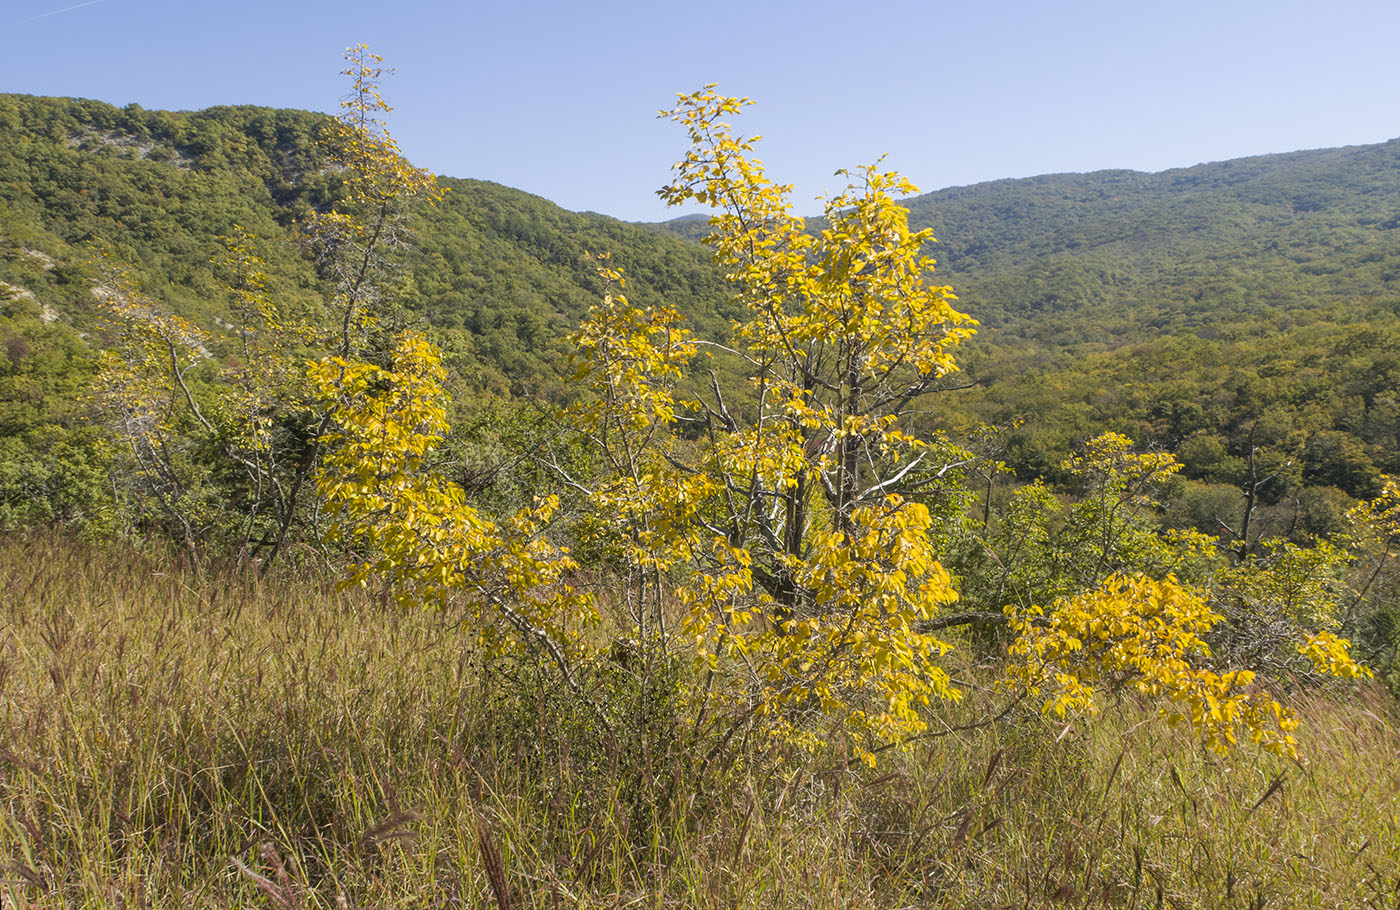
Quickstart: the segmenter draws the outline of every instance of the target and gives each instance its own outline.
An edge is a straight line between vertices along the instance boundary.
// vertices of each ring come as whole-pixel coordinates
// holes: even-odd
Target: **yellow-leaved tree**
[[[596,399],[573,413],[608,469],[590,494],[597,508],[625,520],[607,527],[622,537],[636,577],[629,600],[641,646],[668,648],[674,635],[697,655],[709,681],[698,706],[732,733],[751,725],[787,741],[811,747],[839,734],[864,758],[879,743],[906,738],[924,728],[918,707],[958,694],[936,659],[948,646],[922,627],[956,596],[928,541],[929,511],[912,496],[927,447],[902,425],[913,404],[955,369],[951,348],[972,333],[975,322],[954,308],[951,290],[928,281],[933,262],[922,254],[929,233],[911,231],[894,197],[914,188],[895,173],[866,167],[847,190],[826,202],[827,228],[813,235],[791,210],[790,187],[774,185],[722,118],[748,103],[705,89],[685,97],[667,115],[686,126],[693,144],[662,196],[672,204],[695,201],[719,208],[708,242],[727,271],[746,312],[731,350],[747,362],[754,386],[750,413],[732,414],[716,381],[709,399],[681,403],[701,423],[697,444],[677,440],[674,382],[697,346],[667,309],[632,306],[621,293],[610,293],[575,336]],[[665,605],[679,599],[686,613],[668,628]],[[607,269],[605,279],[621,286],[621,274]]]
[[[709,85],[662,114],[685,127],[692,144],[661,195],[670,204],[696,202],[716,209],[707,239],[746,312],[727,351],[747,363],[754,388],[746,408],[730,410],[717,380],[706,398],[679,402],[675,385],[698,347],[669,309],[633,306],[622,293],[609,293],[574,337],[595,399],[572,414],[604,462],[603,477],[585,489],[632,573],[625,599],[640,646],[666,652],[680,643],[698,658],[706,681],[696,711],[717,720],[723,742],[744,728],[810,749],[837,737],[870,763],[880,748],[908,740],[925,730],[932,701],[960,697],[940,659],[951,646],[934,633],[960,623],[948,610],[958,597],[930,542],[930,513],[920,497],[942,472],[927,443],[910,432],[909,413],[957,367],[952,353],[977,324],[955,308],[952,290],[930,280],[934,262],[922,253],[930,233],[911,231],[896,196],[915,191],[906,179],[876,166],[861,169],[846,190],[826,200],[822,228],[813,232],[791,211],[791,187],[774,184],[726,120],[750,102],[720,95]],[[1170,457],[1132,454],[1129,441],[1111,434],[1094,442],[1079,469],[1098,485],[1085,506],[1086,592],[1041,606],[1009,605],[1006,614],[1015,633],[1006,687],[1022,694],[1048,693],[1043,705],[1049,714],[1093,708],[1095,687],[1122,688],[1164,699],[1168,716],[1189,718],[1208,747],[1225,748],[1242,732],[1270,749],[1291,754],[1294,720],[1244,669],[1212,668],[1203,635],[1222,619],[1169,574],[1171,562],[1204,542],[1124,537],[1145,485],[1176,469]],[[1301,641],[1300,654],[1344,676],[1364,672],[1345,654],[1345,643],[1324,633]],[[1143,551],[1161,575],[1111,574],[1117,562],[1144,564]],[[682,412],[695,424],[688,443],[675,432]],[[670,600],[685,605],[679,624],[665,622]],[[618,270],[603,269],[611,286],[625,284]]]
[[[396,301],[385,292],[385,281],[395,270],[394,254],[406,241],[405,215],[413,206],[440,202],[444,192],[430,172],[412,165],[401,153],[384,120],[392,109],[381,94],[381,80],[393,71],[383,65],[383,58],[361,43],[345,50],[346,67],[341,73],[352,81],[352,90],[341,103],[341,114],[328,125],[325,146],[332,163],[341,169],[341,191],[336,206],[329,211],[312,213],[305,226],[324,272],[332,281],[331,313],[335,319],[337,355],[352,358],[363,354],[377,332],[395,330]]]
[[[333,210],[314,214],[305,225],[325,274],[331,280],[330,313],[335,317],[332,333],[321,342],[331,353],[305,368],[317,416],[311,435],[313,449],[295,480],[314,479],[327,539],[351,557],[350,583],[378,583],[405,605],[451,609],[471,625],[488,651],[524,648],[551,661],[570,690],[587,704],[594,704],[574,669],[586,648],[583,634],[596,619],[592,599],[574,589],[567,577],[577,567],[566,549],[552,544],[544,533],[559,504],[556,496],[544,496],[498,521],[473,508],[464,489],[434,468],[433,455],[448,433],[442,354],[423,334],[401,327],[398,308],[384,287],[394,271],[394,252],[406,239],[405,215],[413,205],[438,203],[443,192],[431,174],[405,160],[383,122],[390,109],[380,92],[384,61],[361,43],[345,52],[353,89],[329,129],[328,150],[342,177],[340,200]]]

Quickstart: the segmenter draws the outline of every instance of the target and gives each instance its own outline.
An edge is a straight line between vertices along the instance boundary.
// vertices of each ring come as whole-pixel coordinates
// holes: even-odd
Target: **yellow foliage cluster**
[[[1276,753],[1294,755],[1296,744],[1290,732],[1298,725],[1293,715],[1261,690],[1251,687],[1256,674],[1242,669],[1219,673],[1194,664],[1211,653],[1201,637],[1222,619],[1198,595],[1180,586],[1172,576],[1162,580],[1115,574],[1094,591],[1059,602],[1050,612],[1036,606],[1024,611],[1007,608],[1011,627],[1018,635],[1010,650],[1013,663],[1007,677],[1034,695],[1047,693],[1042,710],[1063,718],[1069,711],[1097,711],[1096,690],[1128,687],[1147,697],[1165,699],[1174,707],[1162,711],[1173,722],[1188,718],[1208,747],[1222,753],[1237,741],[1236,731],[1243,728],[1255,742]]]
[[[696,352],[696,346],[678,311],[664,306],[635,307],[621,292],[627,282],[621,271],[603,266],[598,271],[609,287],[600,304],[591,307],[582,323],[569,339],[584,357],[576,378],[587,381],[599,395],[599,401],[574,408],[575,418],[584,426],[611,429],[610,422],[618,420],[635,431],[668,427],[675,419],[674,383]]]
[[[901,175],[869,165],[845,191],[824,201],[827,226],[818,235],[806,231],[804,220],[791,212],[790,186],[772,184],[752,153],[754,140],[737,137],[722,117],[742,111],[749,99],[722,97],[710,86],[679,98],[678,106],[661,114],[685,126],[692,148],[674,168],[676,177],[660,194],[671,206],[694,202],[717,207],[707,239],[751,317],[736,328],[748,360],[775,388],[775,394],[809,430],[823,430],[843,441],[870,438],[879,446],[910,441],[892,426],[911,402],[930,388],[931,381],[957,369],[951,350],[975,331],[976,321],[955,309],[952,289],[927,281],[935,262],[921,252],[933,239],[930,231],[910,231],[905,208],[894,199],[918,190]]]
[[[1353,521],[1362,525],[1379,544],[1379,548],[1384,556],[1394,555],[1390,552],[1400,543],[1400,481],[1388,476],[1383,478],[1382,490],[1372,501],[1357,505],[1350,514]]]
[[[1349,653],[1350,640],[1339,637],[1332,632],[1324,630],[1308,636],[1298,645],[1298,652],[1311,664],[1314,671],[1319,674],[1349,679],[1370,678],[1374,675],[1370,669],[1356,662]]]
[[[794,581],[811,599],[796,610],[777,609],[771,594],[748,597],[753,590],[752,565],[746,552],[735,553],[728,573],[697,573],[680,592],[692,608],[685,626],[699,653],[713,671],[723,670],[748,685],[719,694],[735,709],[753,711],[765,720],[768,733],[811,748],[823,742],[822,718],[850,737],[854,754],[874,764],[873,744],[900,741],[925,729],[926,721],[918,712],[934,699],[955,699],[961,696],[937,661],[951,646],[919,628],[957,598],[950,580],[928,545],[929,512],[924,506],[891,494],[882,502],[853,512],[853,532],[827,531],[814,534],[805,558],[793,559]]]
[[[1127,504],[1138,505],[1151,504],[1145,493],[1151,485],[1159,483],[1179,471],[1182,466],[1169,452],[1136,452],[1132,439],[1121,433],[1105,432],[1087,441],[1082,452],[1068,459],[1062,467],[1083,478],[1094,491],[1108,490],[1128,494]]]
[[[389,368],[331,357],[312,365],[310,377],[335,418],[334,428],[322,438],[328,450],[316,479],[333,539],[348,543],[364,556],[352,579],[364,584],[373,576],[389,582],[400,601],[409,604],[432,603],[476,608],[482,634],[490,639],[500,620],[512,626],[530,645],[544,648],[563,664],[564,651],[594,619],[593,603],[565,581],[575,566],[567,551],[549,544],[540,532],[557,508],[557,498],[544,498],[498,525],[467,503],[464,489],[435,472],[428,460],[447,430],[441,356],[432,344],[413,331],[399,334]],[[509,639],[491,638],[498,645]]]

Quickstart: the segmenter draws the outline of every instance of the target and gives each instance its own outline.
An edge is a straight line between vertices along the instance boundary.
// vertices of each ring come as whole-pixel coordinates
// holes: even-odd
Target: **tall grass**
[[[1029,717],[962,730],[985,715],[994,697],[971,686],[966,704],[941,710],[930,737],[866,770],[834,751],[801,761],[743,760],[703,773],[661,713],[636,735],[605,737],[539,667],[480,657],[451,616],[400,611],[313,578],[262,583],[235,570],[192,578],[159,560],[46,537],[0,539],[0,906],[9,907],[1030,907],[1400,907],[1400,731],[1391,701],[1377,690],[1299,697],[1303,762],[1296,765],[1243,749],[1224,760],[1205,756],[1189,738],[1131,702],[1063,729]],[[630,697],[617,680],[606,697]]]

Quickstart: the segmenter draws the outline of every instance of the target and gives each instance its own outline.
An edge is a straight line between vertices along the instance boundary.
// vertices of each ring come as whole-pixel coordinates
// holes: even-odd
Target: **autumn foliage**
[[[468,610],[493,648],[510,639],[548,658],[579,696],[583,670],[599,653],[590,634],[600,603],[572,587],[573,557],[549,539],[566,527],[590,549],[609,554],[616,581],[601,607],[647,669],[688,659],[701,683],[688,697],[694,725],[726,742],[738,731],[809,750],[838,739],[864,761],[927,730],[933,703],[962,697],[944,661],[956,642],[958,590],[935,548],[934,517],[924,499],[952,466],[947,454],[913,431],[909,416],[957,367],[953,351],[975,331],[949,288],[932,283],[927,232],[911,232],[895,197],[914,190],[900,175],[871,166],[826,204],[823,228],[812,232],[791,211],[790,188],[774,184],[725,120],[749,103],[705,88],[664,114],[685,127],[692,144],[661,196],[674,204],[696,202],[717,208],[708,240],[746,314],[723,350],[746,364],[752,386],[743,408],[731,407],[717,379],[706,397],[678,392],[703,346],[673,309],[630,302],[624,273],[603,258],[597,267],[607,289],[573,337],[586,396],[563,416],[594,457],[594,470],[578,475],[555,463],[580,520],[560,521],[558,496],[547,496],[498,524],[468,505],[463,489],[432,471],[430,456],[445,434],[439,357],[424,337],[401,333],[389,368],[332,357],[311,372],[335,425],[320,438],[328,453],[317,479],[336,538],[364,555],[354,578],[383,580],[400,599]],[[1295,718],[1262,687],[1254,669],[1214,664],[1206,638],[1223,619],[1200,592],[1171,575],[1172,566],[1210,549],[1208,537],[1158,536],[1135,521],[1156,505],[1150,492],[1180,467],[1168,454],[1137,454],[1127,438],[1106,433],[1066,467],[1085,479],[1076,553],[1098,555],[1063,595],[1042,603],[1005,605],[1008,660],[1002,687],[1012,705],[1029,696],[1055,717],[1097,709],[1103,693],[1133,692],[1161,703],[1168,719],[1189,721],[1205,745],[1221,752],[1244,736],[1272,751],[1293,755]],[[1295,650],[1316,672],[1351,677],[1365,674],[1331,630],[1298,626]]]
[[[559,414],[561,433],[582,460],[537,451],[555,483],[502,515],[487,514],[441,466],[450,428],[443,356],[426,334],[404,328],[392,281],[407,210],[442,198],[432,176],[406,162],[385,127],[381,60],[362,45],[348,51],[353,89],[324,141],[344,189],[337,205],[310,214],[301,228],[326,280],[320,313],[288,313],[266,290],[257,254],[242,233],[227,239],[236,346],[218,378],[230,391],[213,406],[193,379],[210,338],[140,294],[114,270],[104,297],[115,327],[98,386],[133,465],[130,489],[192,549],[211,508],[198,478],[200,459],[214,458],[242,482],[244,540],[261,535],[265,569],[296,533],[348,567],[348,578],[404,605],[443,608],[474,628],[484,653],[540,660],[608,731],[664,703],[707,749],[742,740],[805,753],[836,743],[864,762],[927,733],[940,703],[964,697],[954,670],[972,649],[1001,649],[1002,718],[1024,703],[1063,720],[1131,692],[1190,725],[1206,747],[1222,752],[1245,737],[1276,753],[1294,755],[1296,718],[1269,693],[1268,670],[1358,679],[1369,672],[1351,657],[1331,595],[1307,587],[1336,551],[1279,543],[1266,563],[1244,550],[1226,567],[1214,538],[1199,532],[1164,532],[1149,520],[1180,464],[1112,432],[1091,439],[1062,469],[1081,484],[1076,501],[1064,505],[1039,481],[1022,487],[994,526],[988,498],[979,529],[961,483],[967,464],[995,475],[997,464],[928,434],[919,418],[958,370],[956,352],[977,330],[950,288],[934,282],[929,231],[912,231],[898,199],[916,188],[878,163],[846,174],[851,184],[827,200],[817,229],[793,213],[790,187],[774,183],[727,120],[750,103],[704,87],[661,114],[684,129],[690,144],[660,196],[672,205],[696,203],[714,210],[706,242],[726,273],[739,317],[726,344],[697,337],[674,308],[629,300],[626,274],[603,253],[592,262],[605,288],[570,339],[577,352],[578,399]],[[594,696],[609,663],[637,667],[647,695],[629,708]],[[1387,554],[1394,541],[1394,484],[1363,514]],[[748,389],[698,376],[709,353],[727,358],[748,376]],[[945,549],[961,547],[1001,576],[993,592],[970,558],[950,572]],[[588,589],[579,578],[600,570],[609,581]],[[665,676],[669,695],[647,688]]]
[[[407,161],[387,130],[382,61],[362,44],[347,50],[349,92],[338,118],[322,123],[316,179],[327,188],[279,239],[313,271],[297,297],[269,273],[270,241],[234,225],[214,261],[225,309],[209,324],[179,315],[110,255],[96,255],[99,358],[92,397],[126,530],[173,543],[174,554],[52,539],[0,538],[0,565],[16,592],[0,626],[0,786],[11,812],[0,823],[9,902],[162,906],[449,906],[857,906],[1260,905],[1281,892],[1305,906],[1389,905],[1398,888],[1394,702],[1379,682],[1395,687],[1400,485],[1385,477],[1322,538],[1256,516],[1269,459],[1250,454],[1235,516],[1217,528],[1172,513],[1192,467],[1111,427],[1083,433],[1033,478],[1009,467],[1021,425],[955,427],[942,405],[962,388],[979,325],[935,272],[929,232],[912,230],[901,198],[917,190],[882,163],[854,170],[809,222],[729,122],[750,104],[703,87],[660,114],[689,140],[662,198],[711,210],[706,246],[727,278],[727,335],[598,248],[576,264],[599,293],[562,342],[573,350],[568,395],[475,408],[462,374],[467,352],[421,312],[405,268],[421,213],[443,200],[435,178]]]

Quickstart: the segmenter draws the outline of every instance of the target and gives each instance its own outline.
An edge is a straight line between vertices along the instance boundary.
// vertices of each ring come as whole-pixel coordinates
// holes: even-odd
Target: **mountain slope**
[[[335,173],[324,167],[315,140],[326,119],[323,115],[237,106],[174,114],[81,101],[0,95],[0,248],[33,250],[78,273],[98,248],[132,265],[149,290],[173,309],[210,327],[225,305],[223,285],[212,263],[223,256],[223,239],[238,224],[258,238],[278,294],[313,295],[318,277],[295,243],[297,221],[311,208],[328,206],[336,191]],[[569,213],[538,197],[485,182],[443,179],[449,193],[440,208],[422,214],[407,265],[420,304],[446,334],[464,333],[453,347],[470,352],[468,368],[483,389],[556,382],[563,371],[559,341],[596,297],[599,286],[585,260],[586,253],[611,252],[631,275],[634,293],[643,298],[662,295],[716,329],[716,300],[724,299],[717,275],[703,250],[603,216]],[[48,306],[81,324],[88,302],[82,280],[56,287],[17,261],[1,267],[0,280],[39,280]]]
[[[1228,299],[1232,292],[1261,294],[1288,307],[1305,306],[1304,295],[1342,296],[1381,292],[1400,276],[1400,142],[1249,158],[1151,174],[1115,171],[1003,181],[941,191],[910,200],[912,222],[935,229],[947,274],[978,284],[988,280],[987,308],[1008,321],[1077,304],[1143,298],[1183,304],[1211,295]],[[1052,279],[1054,265],[1075,262],[1082,277],[1077,298]]]
[[[88,520],[104,486],[92,422],[82,403],[102,329],[93,299],[94,257],[104,252],[129,265],[147,293],[217,336],[227,324],[230,300],[218,262],[225,257],[225,238],[240,227],[253,236],[255,251],[266,261],[269,290],[293,309],[319,300],[324,284],[300,243],[299,222],[309,211],[330,206],[338,190],[338,175],[323,160],[316,138],[328,119],[320,114],[230,106],[191,113],[154,112],[77,100],[0,95],[0,407],[0,526],[37,519]],[[412,222],[413,242],[405,252],[397,292],[448,353],[464,406],[470,410],[487,397],[566,394],[571,371],[565,337],[602,291],[587,254],[608,252],[629,276],[628,290],[637,300],[666,300],[694,315],[703,332],[724,334],[722,280],[703,248],[603,216],[570,213],[538,197],[481,181],[444,179],[447,199]]]
[[[1275,499],[1333,486],[1358,497],[1371,491],[1379,471],[1400,471],[1400,149],[1397,143],[1257,157],[1151,174],[1116,171],[1010,180],[940,191],[908,200],[913,223],[935,230],[939,273],[984,326],[959,357],[976,388],[936,398],[927,423],[959,433],[983,422],[1026,421],[1010,435],[1007,459],[1022,476],[1056,476],[1063,456],[1085,437],[1109,427],[1182,452],[1190,475],[1202,484],[1240,484],[1252,449],[1281,472],[1269,491]],[[91,255],[102,249],[132,264],[148,290],[176,311],[215,331],[228,303],[216,265],[236,224],[256,235],[274,292],[293,302],[320,296],[320,279],[297,243],[299,218],[332,202],[339,184],[316,150],[324,115],[243,107],[170,114],[74,100],[0,95],[0,321],[8,356],[0,359],[0,430],[15,453],[4,457],[14,479],[0,481],[0,519],[74,480],[39,475],[59,449],[92,432],[71,408],[92,355]],[[694,242],[705,226],[692,217],[658,226],[631,225],[598,215],[569,213],[540,198],[486,182],[443,178],[448,198],[419,219],[402,280],[405,298],[448,350],[465,396],[565,396],[570,372],[563,337],[600,292],[586,253],[609,252],[628,271],[633,297],[667,302],[690,315],[705,336],[726,334],[728,293],[706,250]]]

